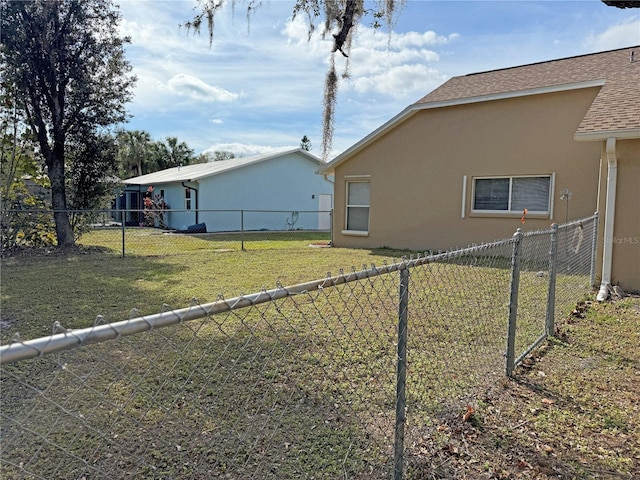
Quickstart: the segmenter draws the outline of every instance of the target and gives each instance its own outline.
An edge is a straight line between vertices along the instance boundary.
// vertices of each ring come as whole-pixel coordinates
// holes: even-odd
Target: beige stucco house
[[[440,250],[508,237],[518,228],[539,229],[599,212],[598,276],[601,280],[600,296],[607,295],[610,285],[619,285],[625,290],[640,291],[640,46],[451,78],[330,162],[320,173],[335,176],[333,242],[335,246],[370,248],[385,246],[418,250]],[[528,209],[524,225],[520,224],[524,208]]]

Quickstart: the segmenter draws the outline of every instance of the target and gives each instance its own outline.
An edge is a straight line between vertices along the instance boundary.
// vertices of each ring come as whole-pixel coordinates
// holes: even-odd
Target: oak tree
[[[120,18],[119,11],[110,0],[0,0],[0,59],[5,73],[16,87],[17,101],[35,135],[51,186],[51,204],[54,214],[57,242],[62,247],[73,245],[75,241],[69,218],[65,177],[70,164],[66,156],[89,135],[92,141],[112,125],[126,120],[125,104],[130,100],[135,78],[125,57],[124,48],[129,39],[120,35],[117,29]],[[86,152],[91,151],[95,145],[90,145]]]

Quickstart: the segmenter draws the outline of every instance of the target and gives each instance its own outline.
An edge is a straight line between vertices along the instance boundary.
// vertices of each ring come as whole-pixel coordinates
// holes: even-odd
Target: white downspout
[[[602,302],[608,298],[611,288],[611,279],[612,253],[614,242],[614,225],[616,194],[617,173],[616,138],[608,138],[606,142],[606,153],[608,169],[607,172],[607,184],[604,226],[604,237],[603,254],[602,277],[601,286],[596,300]]]

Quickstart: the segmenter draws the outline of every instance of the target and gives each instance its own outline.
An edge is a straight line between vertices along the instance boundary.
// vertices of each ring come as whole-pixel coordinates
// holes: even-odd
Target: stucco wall
[[[206,223],[207,231],[222,231],[253,230],[318,229],[320,220],[319,207],[319,195],[324,194],[333,194],[333,185],[315,172],[321,167],[317,163],[295,153],[279,157],[201,179],[199,182],[186,182],[187,185],[198,190],[198,200],[196,204],[195,191],[191,192],[191,211],[173,211],[165,215],[169,227],[182,230],[195,223]],[[171,209],[180,210],[185,209],[185,188],[179,183],[155,184],[155,193],[163,189],[165,193],[164,197]],[[241,217],[239,210],[259,210],[263,213],[246,213]],[[292,211],[302,212],[294,217]],[[279,211],[276,213],[267,213],[267,211]],[[197,219],[195,209],[199,210]]]
[[[573,219],[591,215],[596,210],[600,145],[596,142],[576,142],[573,137],[576,129],[597,93],[598,88],[585,89],[420,111],[336,167],[334,227],[334,242],[336,246],[371,248],[384,246],[417,250],[440,250],[508,237],[518,228],[529,229],[547,228],[552,222],[563,222],[567,217],[567,203],[560,200],[560,192],[567,188],[572,192],[567,218]],[[473,177],[490,176],[550,175],[555,173],[554,206],[552,215],[537,219],[528,217],[524,226],[520,221],[520,214],[503,217],[484,217],[471,215],[471,190]],[[367,236],[351,236],[340,233],[345,227],[345,202],[346,176],[369,175],[371,195],[369,232]],[[467,176],[465,214],[462,219],[463,176]]]
[[[633,140],[618,140],[616,147],[618,170],[616,196],[616,203],[612,268],[612,284],[621,286],[625,291],[640,292],[640,139]]]
[[[298,155],[291,154],[204,179],[200,182],[202,190],[201,209],[242,209],[265,210],[318,210],[318,195],[322,193],[331,194],[334,186],[315,173],[321,166]]]

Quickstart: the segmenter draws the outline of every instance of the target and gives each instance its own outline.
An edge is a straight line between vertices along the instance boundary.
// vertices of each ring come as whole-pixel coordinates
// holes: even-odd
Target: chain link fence
[[[167,308],[157,314],[107,324],[98,319],[92,328],[68,330],[56,322],[52,336],[29,340],[18,339],[0,348],[2,394],[1,452],[2,478],[90,479],[161,478],[192,479],[215,478],[344,478],[357,479],[420,478],[421,451],[439,446],[439,429],[456,421],[506,375],[513,375],[516,364],[567,316],[592,285],[597,216],[542,231],[515,234],[513,238],[446,253],[414,257],[305,283],[173,310]]]
[[[292,242],[309,242],[324,245],[330,244],[332,238],[331,225],[331,211],[278,211],[256,210],[180,210],[173,209],[160,211],[138,210],[120,210],[66,211],[82,246],[104,249],[122,255],[164,255],[195,251],[217,251],[274,248],[286,248]],[[55,242],[53,214],[50,210],[8,210],[2,212],[2,249],[46,246]]]

